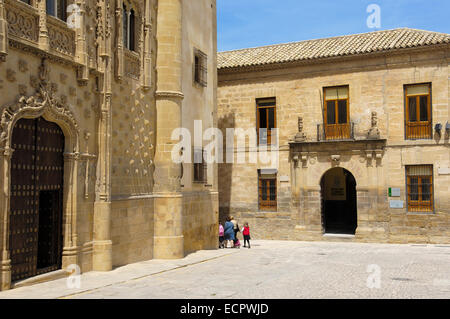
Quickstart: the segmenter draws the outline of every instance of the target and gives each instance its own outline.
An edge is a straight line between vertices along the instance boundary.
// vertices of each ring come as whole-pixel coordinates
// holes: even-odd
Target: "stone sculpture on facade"
[[[377,118],[377,112],[373,111],[371,114],[371,128],[369,129],[367,138],[370,139],[379,139],[380,137],[380,132],[377,126],[378,119]]]
[[[306,135],[303,131],[303,119],[302,117],[298,117],[298,133],[295,135],[294,140],[296,142],[302,142],[306,141]]]

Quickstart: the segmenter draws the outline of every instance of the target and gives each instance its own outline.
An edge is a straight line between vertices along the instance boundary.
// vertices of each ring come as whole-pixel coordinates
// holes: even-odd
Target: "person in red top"
[[[246,247],[246,243],[248,243],[248,247],[250,250],[250,231],[249,226],[247,222],[245,222],[242,232],[244,239],[244,247]]]

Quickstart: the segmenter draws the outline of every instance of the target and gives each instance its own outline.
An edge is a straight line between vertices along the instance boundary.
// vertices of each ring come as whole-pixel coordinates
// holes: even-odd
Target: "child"
[[[222,225],[222,224],[219,223],[219,249],[222,248],[224,248],[224,229]]]
[[[242,232],[244,239],[244,247],[246,247],[246,242],[248,242],[248,247],[250,250],[250,231],[249,226],[247,222],[245,222]]]

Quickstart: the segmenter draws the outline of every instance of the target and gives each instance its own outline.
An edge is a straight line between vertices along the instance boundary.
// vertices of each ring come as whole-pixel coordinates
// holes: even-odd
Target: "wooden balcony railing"
[[[354,139],[354,124],[352,121],[351,123],[339,124],[317,124],[317,141],[332,140],[341,140]]]
[[[408,122],[410,123],[406,123],[405,127],[406,133],[406,138],[409,139],[431,139],[432,137],[432,126],[431,122]]]

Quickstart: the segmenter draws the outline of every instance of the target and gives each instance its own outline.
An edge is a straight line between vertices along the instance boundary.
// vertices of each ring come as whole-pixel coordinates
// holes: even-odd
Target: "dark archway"
[[[347,170],[339,167],[328,170],[322,177],[321,184],[322,227],[325,233],[346,234],[355,234],[357,226],[357,208],[356,185],[356,181],[353,175]]]
[[[11,277],[12,282],[59,269],[62,263],[62,241],[63,197],[64,151],[65,139],[61,127],[40,117],[33,119],[19,119],[15,125],[12,134],[12,146],[14,150],[11,161],[11,187],[9,239],[12,271]]]

